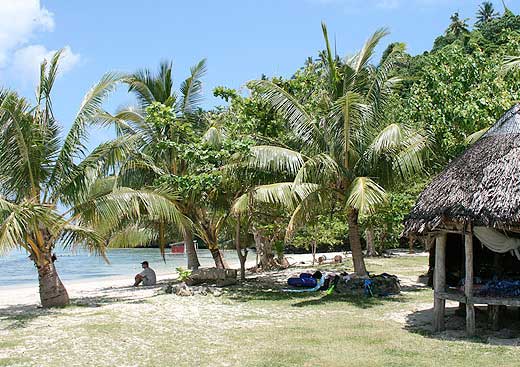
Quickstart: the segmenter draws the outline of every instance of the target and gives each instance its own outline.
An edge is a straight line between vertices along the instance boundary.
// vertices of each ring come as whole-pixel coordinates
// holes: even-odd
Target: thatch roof
[[[447,223],[470,221],[474,224],[493,227],[509,229],[513,228],[520,229],[520,104],[516,104],[508,111],[474,144],[461,155],[449,164],[420,195],[416,204],[405,221],[405,228],[404,235],[422,235],[434,230]]]

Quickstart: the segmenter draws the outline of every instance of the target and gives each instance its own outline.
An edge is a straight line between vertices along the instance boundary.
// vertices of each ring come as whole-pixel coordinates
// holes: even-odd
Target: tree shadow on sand
[[[441,340],[460,341],[489,344],[515,346],[520,345],[520,321],[518,315],[518,310],[514,309],[508,310],[501,315],[500,330],[493,331],[488,320],[488,314],[485,307],[476,307],[476,337],[467,337],[465,330],[465,317],[464,310],[459,310],[458,307],[446,307],[445,326],[447,330],[435,333],[432,330],[433,312],[432,308],[420,310],[411,313],[406,316],[405,325],[405,329],[413,333],[419,334],[425,337]]]
[[[310,307],[326,304],[345,303],[364,309],[383,305],[389,303],[399,303],[406,302],[409,298],[405,295],[400,295],[384,297],[371,297],[364,295],[355,295],[335,292],[329,295],[322,291],[297,293],[284,291],[288,286],[277,279],[262,278],[264,279],[252,279],[227,289],[226,293],[229,298],[238,302],[269,301],[274,302],[279,301],[290,302],[290,306],[299,308]]]
[[[58,317],[66,314],[66,311],[76,307],[89,308],[95,308],[116,303],[137,304],[146,303],[149,299],[158,295],[160,290],[168,281],[160,281],[156,286],[135,288],[131,286],[107,287],[85,292],[85,295],[78,297],[71,298],[70,305],[62,308],[53,308],[47,309],[43,308],[37,304],[16,304],[0,308],[0,323],[7,324],[4,329],[14,329],[26,327],[31,321],[43,316],[48,316],[50,315]]]

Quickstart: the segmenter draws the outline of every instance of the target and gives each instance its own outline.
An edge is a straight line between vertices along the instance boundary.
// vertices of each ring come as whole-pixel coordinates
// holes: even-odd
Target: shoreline
[[[63,281],[71,299],[86,299],[98,297],[118,297],[125,298],[149,296],[161,288],[163,282],[175,279],[177,275],[175,269],[169,271],[163,270],[157,272],[157,286],[151,287],[142,287],[133,288],[134,274],[124,274],[113,276]],[[38,284],[30,284],[10,285],[0,286],[0,310],[11,307],[18,306],[28,306],[39,307],[40,303],[39,299]],[[286,256],[291,264],[297,269],[297,265],[310,265],[312,262],[312,253],[305,253],[303,254],[287,254]],[[350,253],[338,252],[332,252],[328,253],[317,253],[316,258],[325,255],[329,261],[336,255],[341,255],[345,258],[351,258]],[[246,268],[254,267],[256,261],[255,256],[248,256]],[[395,256],[423,256],[422,254],[410,255],[400,251],[395,251]],[[229,261],[230,268],[239,269],[239,261]]]

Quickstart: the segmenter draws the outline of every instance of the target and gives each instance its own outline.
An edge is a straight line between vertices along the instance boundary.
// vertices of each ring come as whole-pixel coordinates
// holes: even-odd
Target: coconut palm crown
[[[202,97],[202,78],[206,72],[206,60],[202,59],[190,69],[190,74],[180,85],[178,93],[174,89],[172,61],[162,61],[156,73],[148,69],[141,69],[123,79],[131,91],[137,98],[138,102],[137,106],[126,107],[113,116],[106,113],[102,116],[103,123],[115,126],[121,137],[136,141],[136,147],[120,164],[118,174],[119,180],[128,186],[136,188],[153,186],[155,181],[160,177],[166,175],[182,176],[186,173],[188,162],[184,161],[171,144],[184,142],[190,139],[194,131],[202,133],[203,125],[199,108]],[[196,269],[200,265],[193,242],[193,229],[186,227],[183,231],[189,269]],[[157,230],[160,250],[164,254],[167,236],[171,237],[177,234],[167,228],[170,223],[158,223]],[[194,216],[196,204],[185,201],[180,206],[187,217]],[[152,122],[149,114],[167,114],[166,123],[160,125]]]
[[[400,80],[392,74],[401,54],[401,49],[397,48],[376,67],[371,62],[376,46],[387,33],[385,29],[378,30],[369,38],[360,51],[351,57],[341,59],[331,52],[326,26],[321,24],[326,47],[322,59],[325,69],[324,80],[326,113],[319,116],[308,110],[293,96],[271,81],[259,80],[250,83],[287,121],[294,135],[299,139],[301,149],[296,150],[281,146],[267,145],[254,146],[247,164],[251,168],[291,174],[295,181],[258,186],[253,191],[253,199],[263,202],[276,202],[293,208],[288,230],[288,238],[297,227],[312,219],[318,213],[338,209],[348,211],[349,237],[356,274],[366,275],[359,233],[358,216],[369,214],[386,199],[385,191],[381,185],[396,176],[406,176],[421,169],[421,157],[427,146],[428,141],[423,135],[409,127],[387,121],[384,114],[387,99],[393,88]],[[234,207],[237,212],[246,210],[251,194],[238,198]]]
[[[476,15],[477,16],[477,20],[476,25],[482,25],[498,17],[499,13],[495,10],[492,3],[488,1],[485,1],[480,5]]]

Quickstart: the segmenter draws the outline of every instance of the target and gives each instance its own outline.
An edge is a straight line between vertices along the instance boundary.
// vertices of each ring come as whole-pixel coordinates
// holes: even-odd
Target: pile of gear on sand
[[[360,277],[353,273],[342,272],[338,274],[334,272],[323,273],[319,271],[313,273],[303,272],[297,276],[293,276],[288,279],[287,284],[292,288],[286,288],[282,291],[296,293],[324,291],[328,294],[337,293],[358,296],[363,295],[371,297],[374,296],[385,296],[399,294],[401,290],[399,279],[394,275],[384,273],[377,275],[369,275],[365,277]]]

